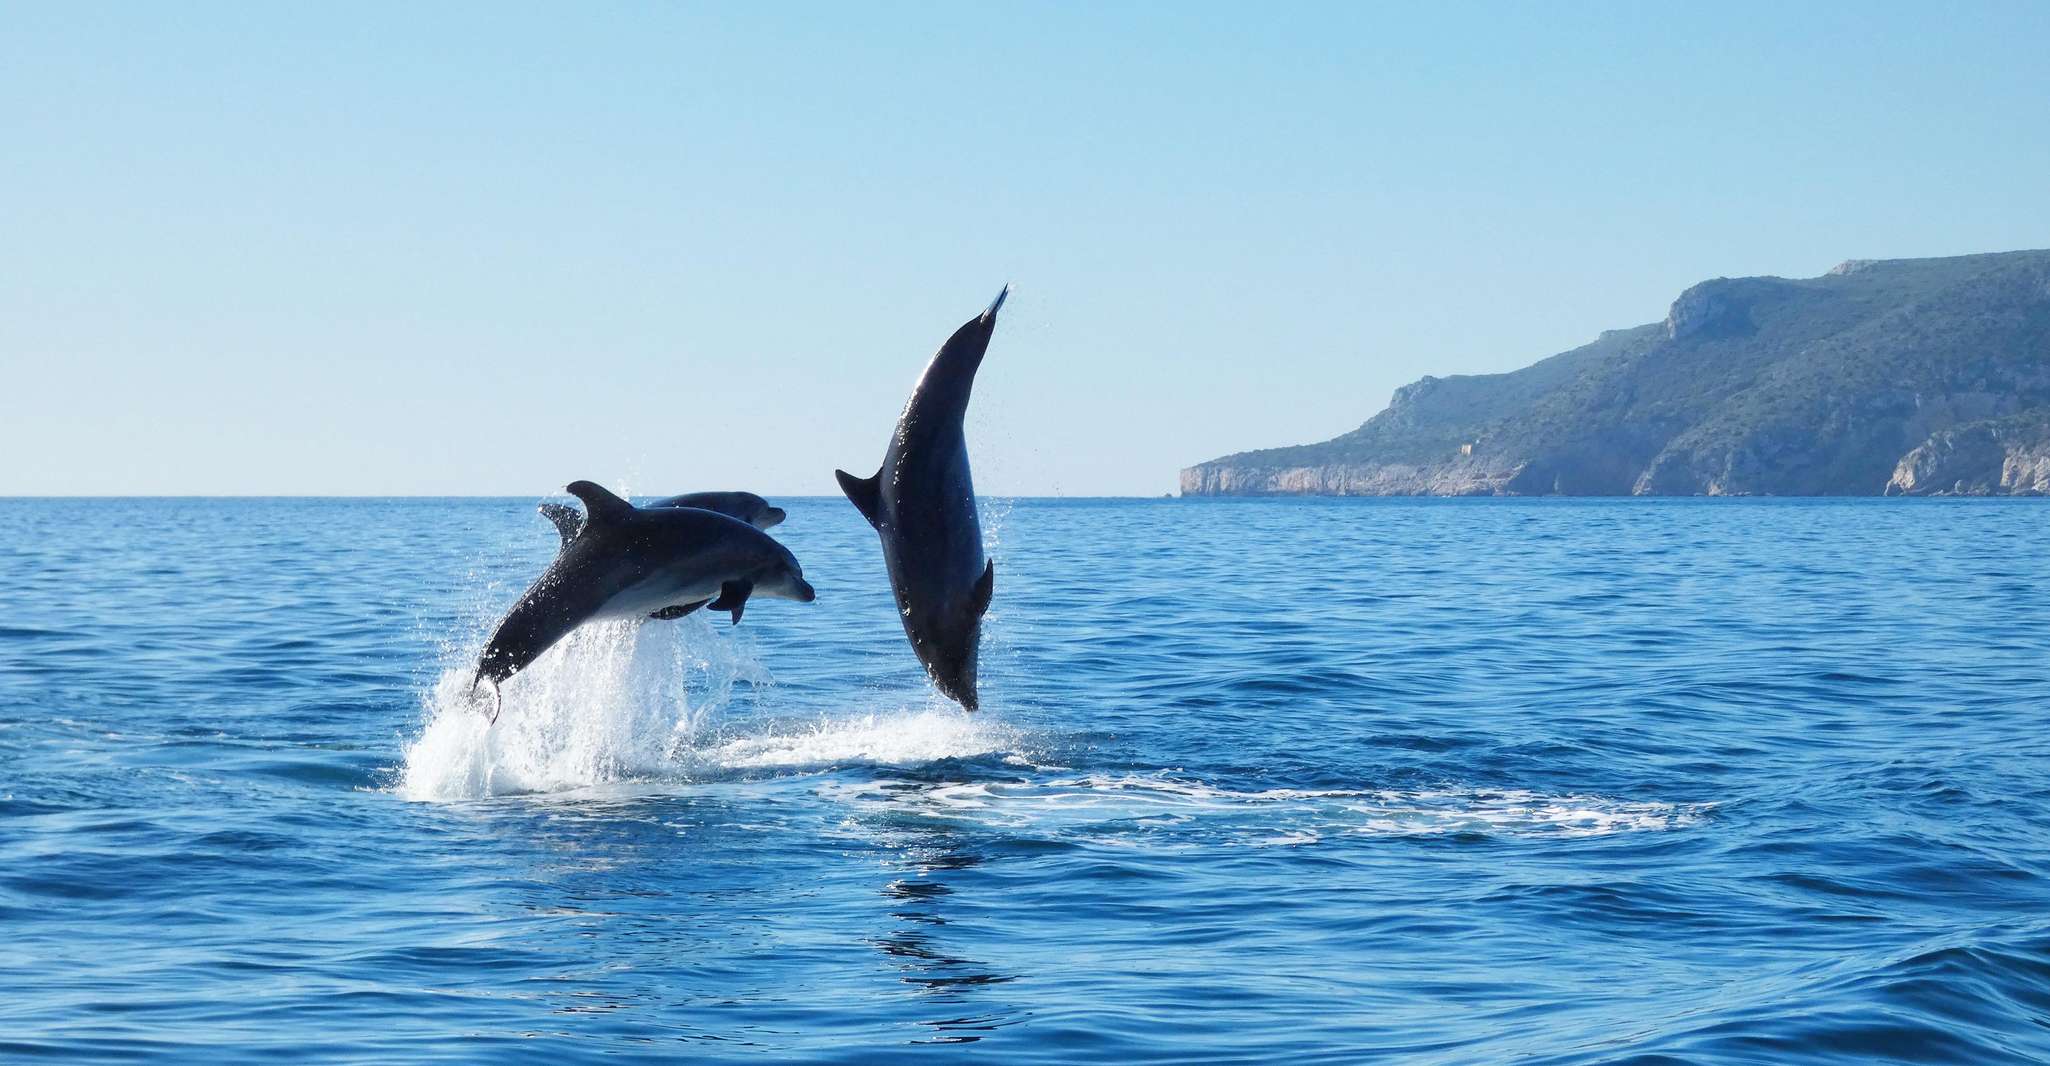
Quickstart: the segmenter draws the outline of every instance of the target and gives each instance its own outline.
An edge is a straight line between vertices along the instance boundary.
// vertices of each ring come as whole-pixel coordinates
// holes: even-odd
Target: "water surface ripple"
[[[2050,1053],[2050,509],[2029,501],[1015,501],[990,516],[998,590],[984,654],[985,713],[970,718],[928,695],[896,624],[872,534],[842,500],[795,501],[778,534],[804,561],[818,604],[758,603],[738,629],[705,621],[587,630],[507,686],[505,718],[489,730],[459,696],[484,631],[554,550],[555,535],[523,500],[0,500],[0,975],[0,1056],[127,1060],[873,1062],[952,1052],[1003,1062],[2037,1062]]]

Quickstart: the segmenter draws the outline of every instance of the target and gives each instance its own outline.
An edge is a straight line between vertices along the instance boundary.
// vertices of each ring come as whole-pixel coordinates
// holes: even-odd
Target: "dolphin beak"
[[[783,522],[787,518],[787,513],[784,509],[776,507],[770,507],[762,512],[759,528],[766,530]]]
[[[815,589],[809,582],[799,577],[797,581],[800,594],[797,602],[809,603],[815,601],[816,597]]]
[[[992,320],[1002,306],[1011,290],[1012,286],[1007,282],[997,296],[980,317],[985,321]]]

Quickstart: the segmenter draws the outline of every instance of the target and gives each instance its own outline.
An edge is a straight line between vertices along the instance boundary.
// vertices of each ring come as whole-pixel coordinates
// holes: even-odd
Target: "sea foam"
[[[559,793],[630,782],[690,782],[716,780],[747,771],[820,769],[847,765],[914,766],[945,759],[1012,753],[1024,745],[1021,732],[987,715],[970,716],[932,696],[905,705],[875,693],[855,693],[855,706],[836,713],[799,718],[732,721],[726,716],[736,685],[765,686],[770,679],[746,637],[721,633],[696,618],[672,624],[615,623],[583,627],[502,687],[502,709],[495,725],[483,713],[488,696],[470,691],[471,666],[446,668],[423,698],[424,731],[407,747],[396,790],[404,798],[426,801],[456,800],[525,793]]]

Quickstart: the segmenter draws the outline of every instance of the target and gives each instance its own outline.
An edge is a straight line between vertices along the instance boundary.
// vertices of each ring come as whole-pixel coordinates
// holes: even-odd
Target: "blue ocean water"
[[[988,508],[997,591],[983,659],[984,712],[971,718],[929,695],[894,617],[874,536],[842,500],[792,500],[783,538],[821,593],[818,603],[757,602],[737,629],[704,620],[587,630],[510,683],[495,729],[458,697],[481,637],[555,549],[530,500],[178,500],[0,500],[0,1058],[390,1061],[906,1061],[966,1055],[997,1062],[2020,1062],[2050,1057],[2050,509],[2028,501],[1017,501]]]

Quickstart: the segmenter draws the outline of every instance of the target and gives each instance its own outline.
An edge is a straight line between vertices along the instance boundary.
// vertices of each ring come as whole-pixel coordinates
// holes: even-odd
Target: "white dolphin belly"
[[[664,608],[714,598],[719,595],[721,584],[716,578],[692,576],[681,578],[673,573],[657,573],[629,587],[611,598],[594,618],[643,618]]]

